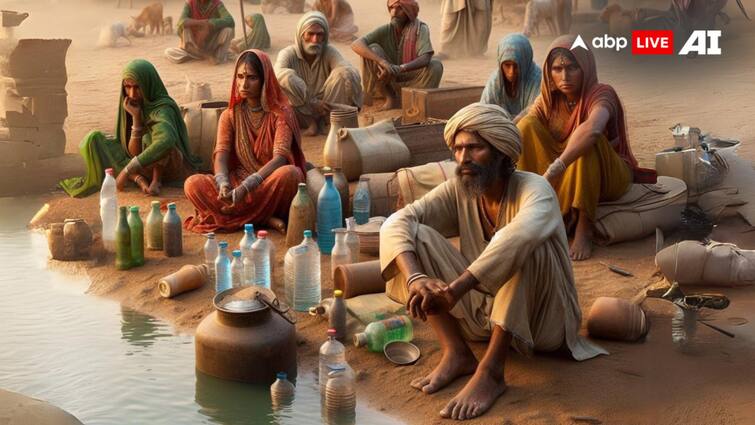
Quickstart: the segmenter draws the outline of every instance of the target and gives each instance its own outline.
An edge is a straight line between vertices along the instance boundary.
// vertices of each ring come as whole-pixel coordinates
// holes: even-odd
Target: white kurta
[[[396,257],[405,251],[415,252],[426,273],[449,283],[467,269],[479,281],[479,285],[463,297],[450,313],[457,318],[466,337],[475,340],[489,339],[494,324],[514,334],[514,347],[525,355],[534,351],[553,351],[565,344],[576,360],[585,360],[607,352],[578,335],[581,322],[581,312],[578,304],[566,234],[555,193],[548,182],[536,174],[518,171],[511,177],[501,207],[494,236],[488,242],[485,238],[477,200],[465,196],[460,181],[454,178],[439,186],[419,200],[390,216],[380,231],[380,260],[384,278],[389,281],[387,291],[389,296],[399,302],[406,302],[408,297],[405,281],[395,264]],[[460,237],[460,252],[448,243],[446,237]]]

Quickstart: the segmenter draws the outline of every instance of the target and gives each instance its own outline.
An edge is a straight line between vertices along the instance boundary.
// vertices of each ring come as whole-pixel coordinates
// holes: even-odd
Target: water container
[[[292,260],[294,264],[293,272],[294,276],[293,306],[296,311],[304,312],[320,303],[321,295],[320,252],[316,242],[313,240],[311,231],[305,231],[302,243],[298,246],[300,255],[293,256]]]
[[[255,285],[261,286],[270,289],[271,287],[270,249],[270,242],[267,238],[268,232],[263,230],[258,232],[257,239],[252,246],[252,256],[254,263],[255,276],[254,281]]]
[[[232,288],[232,282],[231,261],[228,255],[228,244],[226,241],[222,241],[218,244],[219,252],[214,264],[215,272],[215,285],[216,293]]]
[[[177,213],[175,203],[168,203],[168,211],[164,217],[163,222],[163,248],[166,256],[171,257],[182,256],[182,223],[181,219]]]
[[[209,274],[209,280],[214,283],[215,279],[215,261],[218,255],[218,244],[214,232],[210,232],[206,234],[205,233],[206,241],[203,248],[204,263],[207,267]]]
[[[255,284],[255,268],[253,259],[250,257],[244,257],[242,252],[243,276],[243,281],[244,285],[249,286]]]
[[[331,230],[341,227],[342,208],[340,196],[333,183],[333,174],[329,173],[325,175],[325,183],[318,196],[317,219],[318,245],[321,253],[328,255],[331,253],[335,240],[335,236]]]
[[[274,408],[279,408],[291,405],[293,401],[295,393],[295,386],[287,378],[287,374],[284,372],[278,372],[276,381],[270,386],[271,398],[272,404]]]
[[[360,243],[359,236],[357,233],[355,228],[356,224],[355,218],[350,217],[346,219],[347,230],[346,239],[346,244],[351,254],[351,259],[350,263],[358,263],[359,261]]]
[[[118,219],[118,210],[116,190],[116,182],[113,176],[113,169],[109,168],[105,170],[105,175],[103,183],[101,187],[100,196],[100,216],[102,224],[102,238],[105,249],[112,252],[115,250],[115,238],[116,226]]]
[[[232,284],[233,287],[239,287],[244,285],[244,268],[243,261],[240,250],[233,250],[232,255],[233,259],[231,264]]]
[[[369,187],[369,177],[360,177],[356,191],[353,198],[353,215],[357,224],[365,224],[369,221],[371,205]]]
[[[247,258],[252,259],[252,246],[256,240],[253,224],[249,223],[244,225],[244,235],[239,243],[239,249],[242,254],[242,258]]]
[[[697,310],[676,306],[676,313],[672,319],[671,326],[672,341],[677,349],[682,352],[693,352],[696,348],[696,335],[698,314]]]
[[[160,201],[151,201],[151,210],[146,221],[146,242],[148,250],[163,250],[162,227],[163,216],[160,209]]]
[[[350,264],[352,256],[351,252],[346,244],[346,235],[347,233],[345,227],[332,230],[335,235],[335,243],[331,252],[331,279],[334,275],[335,268],[340,265]]]
[[[328,337],[325,343],[322,344],[319,351],[319,372],[318,376],[320,388],[320,392],[324,393],[325,388],[328,376],[328,365],[341,364],[346,363],[345,354],[345,346],[335,338],[336,333],[336,329],[328,329],[327,333]]]
[[[363,333],[354,334],[354,345],[358,347],[366,346],[370,351],[377,352],[382,352],[384,345],[389,342],[398,340],[409,342],[413,339],[413,328],[412,323],[408,316],[401,315],[370,323],[365,329]]]
[[[292,308],[294,305],[294,292],[296,283],[295,268],[295,262],[300,260],[294,258],[304,255],[306,255],[307,247],[298,245],[288,249],[284,258],[284,289],[287,302]]]
[[[130,206],[130,213],[127,220],[130,230],[130,235],[132,262],[133,266],[136,267],[144,265],[145,261],[144,254],[144,226],[139,214],[139,210],[138,206]]]
[[[353,372],[352,374],[347,365],[343,364],[330,365],[330,370],[325,390],[325,407],[329,415],[354,414],[356,406],[356,397]]]
[[[340,290],[334,290],[334,300],[329,312],[329,327],[336,330],[335,338],[342,342],[346,336],[347,325],[346,322],[346,309],[345,302],[343,298],[343,292]]]
[[[133,264],[131,250],[131,234],[127,218],[127,208],[123,205],[119,210],[118,220],[115,232],[115,240],[116,268],[119,270],[126,270],[132,267]]]
[[[299,183],[298,190],[296,195],[292,201],[289,211],[288,225],[286,236],[286,247],[292,247],[301,243],[304,230],[314,229],[316,224],[316,212],[314,203],[310,197],[306,183]]]

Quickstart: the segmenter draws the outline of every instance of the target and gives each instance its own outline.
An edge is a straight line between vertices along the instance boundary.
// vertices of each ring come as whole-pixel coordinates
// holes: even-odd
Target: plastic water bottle
[[[252,246],[252,256],[254,263],[254,269],[255,273],[254,284],[260,286],[270,289],[271,285],[270,254],[270,243],[267,238],[268,232],[263,230],[258,232],[257,239]]]
[[[335,237],[331,230],[342,227],[342,210],[341,199],[339,193],[334,185],[332,172],[325,175],[325,183],[319,194],[317,204],[317,221],[318,243],[321,253],[328,255],[331,253],[335,241]]]
[[[319,373],[318,375],[321,393],[324,393],[325,388],[328,378],[328,365],[342,364],[346,363],[345,354],[345,348],[343,344],[336,339],[336,330],[331,328],[327,330],[328,339],[321,346],[319,352]]]
[[[162,229],[162,224],[163,216],[160,209],[160,201],[151,201],[151,210],[146,221],[146,244],[148,249],[153,250],[163,250]]]
[[[105,170],[105,175],[103,183],[101,187],[100,196],[100,216],[102,224],[102,238],[105,249],[111,252],[115,252],[115,234],[118,217],[118,207],[116,191],[116,182],[113,176],[113,169],[109,168]]]
[[[130,212],[127,220],[130,230],[130,236],[132,259],[132,263],[134,267],[142,266],[145,262],[144,251],[144,226],[139,214],[139,210],[138,206],[131,206],[129,210]]]
[[[239,243],[239,249],[242,253],[242,257],[252,259],[252,246],[256,240],[254,232],[253,224],[249,223],[244,225],[244,235]]]
[[[232,283],[232,287],[239,287],[244,285],[243,276],[244,278],[244,270],[243,261],[240,250],[233,250],[232,255],[233,259],[231,265]]]
[[[356,406],[356,397],[353,372],[351,372],[349,367],[345,364],[334,364],[329,367],[330,370],[325,390],[325,404],[326,410],[329,416],[334,415],[338,416],[345,415],[354,415]]]
[[[329,328],[337,330],[335,336],[339,341],[343,341],[346,335],[347,326],[346,307],[343,297],[343,291],[339,290],[334,290],[334,299],[329,312]]]
[[[336,267],[345,264],[350,264],[352,256],[351,252],[346,244],[346,229],[343,228],[333,229],[335,236],[335,243],[331,252],[331,278],[333,278]]]
[[[214,232],[210,232],[206,234],[205,233],[206,241],[203,248],[204,262],[207,267],[209,273],[209,277],[210,281],[215,282],[215,261],[218,255],[218,244]]]
[[[319,304],[321,299],[320,251],[317,243],[313,240],[311,231],[308,230],[304,232],[304,239],[301,244],[293,248],[300,248],[300,255],[294,255],[292,260],[294,264],[294,279],[293,304],[296,311],[304,312]]]
[[[297,257],[307,254],[307,247],[299,245],[295,246],[288,249],[284,258],[284,290],[288,304],[292,307],[294,306],[294,293],[296,284],[295,263],[300,261]]]
[[[115,239],[116,269],[121,270],[125,270],[129,269],[133,266],[133,262],[131,252],[131,234],[127,219],[127,208],[123,205],[119,210],[118,220],[115,235]]]
[[[274,408],[278,408],[288,406],[292,404],[295,394],[295,386],[287,378],[287,374],[284,372],[278,372],[276,381],[270,386],[271,398],[272,404]]]
[[[354,345],[357,347],[367,346],[370,351],[377,352],[382,352],[385,345],[389,342],[398,340],[409,342],[413,339],[413,328],[412,323],[408,316],[403,315],[401,316],[396,316],[386,319],[368,324],[363,333],[358,333],[354,335]]]
[[[350,263],[359,263],[360,244],[359,235],[357,234],[355,229],[356,225],[356,221],[354,217],[350,217],[346,219],[347,228],[346,240],[346,244],[351,254],[351,259]]]
[[[242,252],[243,276],[243,284],[248,286],[255,285],[255,268],[253,259],[250,257],[244,257]]]
[[[356,191],[353,198],[353,215],[357,224],[364,224],[369,222],[371,205],[369,187],[369,177],[360,177]]]
[[[219,252],[214,265],[216,278],[215,279],[215,283],[216,293],[232,288],[232,282],[231,261],[228,255],[228,244],[226,241],[222,241],[218,244],[219,248]]]

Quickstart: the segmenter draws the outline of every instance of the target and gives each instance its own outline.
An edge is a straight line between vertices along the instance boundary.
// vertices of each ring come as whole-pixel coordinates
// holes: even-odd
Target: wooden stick
[[[248,50],[247,39],[247,33],[245,17],[244,6],[243,4],[244,0],[239,0],[240,2],[241,17],[242,27],[244,38],[243,42],[244,50]]]
[[[706,321],[698,320],[698,322],[706,326],[723,334],[731,338],[735,338],[734,334],[719,327],[705,322]]]
[[[599,262],[613,272],[626,277],[633,277],[634,275],[630,272],[626,270],[620,268],[616,266],[611,265],[604,262]]]

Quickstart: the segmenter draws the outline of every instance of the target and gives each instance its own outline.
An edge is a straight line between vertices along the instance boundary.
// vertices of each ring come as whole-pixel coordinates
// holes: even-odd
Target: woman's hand
[[[219,191],[218,200],[221,201],[230,201],[231,197],[232,190],[230,184],[226,183],[225,183],[220,186]]]
[[[137,102],[127,97],[125,97],[123,104],[124,110],[129,113],[132,117],[135,123],[137,122],[141,122],[142,118],[141,111],[141,105]]]

